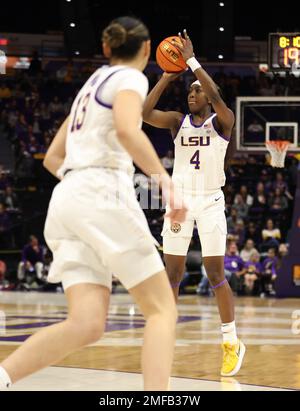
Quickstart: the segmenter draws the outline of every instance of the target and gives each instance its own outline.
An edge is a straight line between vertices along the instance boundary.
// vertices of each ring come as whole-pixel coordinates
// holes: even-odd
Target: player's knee
[[[175,299],[174,301],[174,305],[172,304],[171,306],[165,307],[160,311],[160,314],[161,316],[165,321],[168,325],[170,327],[175,327],[178,318],[178,314],[175,302]]]
[[[76,319],[72,318],[74,319],[69,319],[70,322],[75,335],[74,338],[76,338],[80,341],[80,345],[85,345],[94,343],[98,341],[103,335],[105,330],[105,326],[104,322],[100,321],[99,318],[95,320],[91,318],[92,319]]]
[[[207,272],[208,277],[210,282],[212,286],[216,286],[221,283],[225,279],[224,274],[223,272],[213,271],[211,272]]]
[[[167,268],[167,272],[171,285],[174,284],[180,283],[182,280],[184,272],[185,271],[177,267],[171,267]]]
[[[147,311],[145,314],[146,319],[153,318],[154,316],[159,317],[162,319],[165,319],[168,324],[176,324],[177,318],[178,316],[177,309],[174,298],[172,297],[168,303],[169,304],[163,304],[159,302],[156,302],[156,303],[149,306]]]

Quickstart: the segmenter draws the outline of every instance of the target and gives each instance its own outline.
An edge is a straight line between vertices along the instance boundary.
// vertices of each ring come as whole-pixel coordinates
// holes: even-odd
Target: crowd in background
[[[83,83],[94,70],[88,63],[82,65],[80,71],[76,71],[73,64],[69,63],[53,73],[42,73],[40,66],[30,75],[21,71],[16,77],[0,82],[0,135],[8,142],[13,153],[14,163],[9,170],[0,165],[0,250],[18,249],[24,246],[25,241],[33,232],[29,231],[20,236],[24,222],[37,208],[45,218],[46,206],[55,182],[47,177],[47,173],[41,171],[41,161],[58,129],[70,110],[73,100]],[[297,160],[291,157],[287,161],[287,167],[280,172],[273,169],[268,165],[264,156],[234,157],[227,171],[227,183],[224,189],[228,230],[228,245],[225,260],[226,275],[234,291],[238,294],[274,295],[274,284],[282,258],[288,253],[288,244],[293,202],[296,186]],[[292,77],[287,79],[277,78],[272,79],[261,73],[258,77],[242,77],[235,74],[227,75],[221,72],[214,74],[214,79],[221,88],[224,97],[229,106],[234,110],[236,96],[255,96],[300,95],[300,79]],[[27,280],[34,272],[34,280],[29,280],[30,284],[44,285],[47,271],[51,262],[51,256],[47,250],[41,251],[37,238],[33,236],[25,247],[32,247],[39,255],[32,251],[31,260],[23,254],[15,270],[16,276],[16,284],[28,284]],[[182,292],[191,272],[199,273],[200,282],[197,293],[209,295],[211,291],[201,261],[200,244],[196,229],[187,261],[187,274],[182,287]],[[181,77],[169,86],[159,102],[159,107],[164,110],[175,110],[186,112],[187,80]],[[163,164],[171,174],[174,162],[172,142],[172,138],[160,140],[160,131],[145,125],[145,130],[153,142],[162,160]],[[154,236],[162,243],[160,234],[163,220],[163,210],[159,209],[152,210],[146,209],[145,212]],[[0,258],[0,283],[4,284],[7,267],[6,262]],[[159,75],[154,71],[147,73],[151,87],[156,83]],[[38,234],[42,242],[42,222]],[[136,182],[141,173],[137,170]],[[21,237],[24,243],[19,244]],[[40,198],[44,199],[40,205]]]

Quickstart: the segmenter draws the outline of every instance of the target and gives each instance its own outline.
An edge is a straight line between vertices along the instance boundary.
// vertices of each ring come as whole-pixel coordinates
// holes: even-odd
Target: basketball
[[[156,59],[157,63],[162,70],[166,72],[173,73],[181,72],[187,68],[187,66],[180,52],[172,43],[173,40],[180,42],[180,38],[177,36],[172,36],[165,39],[161,42],[157,48],[156,53]]]

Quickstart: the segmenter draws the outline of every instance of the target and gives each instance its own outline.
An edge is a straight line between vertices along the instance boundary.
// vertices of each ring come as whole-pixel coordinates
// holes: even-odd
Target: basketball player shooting
[[[222,323],[221,329],[223,336],[223,363],[221,371],[221,376],[234,376],[240,369],[245,352],[245,346],[237,337],[235,321],[233,294],[224,274],[224,258],[226,246],[227,225],[225,215],[225,204],[224,195],[221,189],[225,184],[224,161],[235,120],[233,112],[227,107],[220,94],[216,85],[194,56],[193,47],[191,40],[185,29],[183,37],[180,32],[178,41],[174,40],[172,43],[182,55],[186,63],[196,76],[196,80],[190,87],[188,98],[189,114],[170,111],[164,112],[154,109],[165,89],[178,75],[165,72],[157,84],[148,96],[144,108],[144,121],[154,127],[170,129],[175,144],[175,159],[173,175],[173,181],[175,186],[183,195],[184,200],[189,209],[186,221],[180,224],[174,224],[166,217],[162,233],[164,257],[169,278],[176,300],[178,299],[179,287],[184,274],[186,258],[193,231],[194,223],[196,221],[202,248],[202,255],[204,264],[211,286],[215,293]]]

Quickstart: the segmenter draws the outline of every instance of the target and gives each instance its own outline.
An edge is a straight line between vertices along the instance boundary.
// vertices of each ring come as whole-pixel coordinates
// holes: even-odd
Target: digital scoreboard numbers
[[[300,33],[270,33],[269,36],[269,67],[271,71],[291,71],[294,69],[300,69]]]

